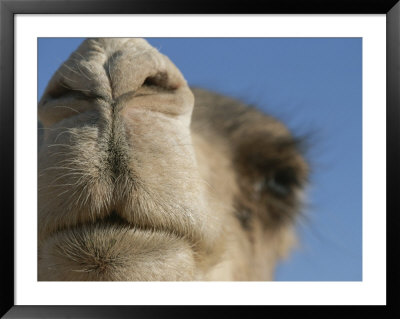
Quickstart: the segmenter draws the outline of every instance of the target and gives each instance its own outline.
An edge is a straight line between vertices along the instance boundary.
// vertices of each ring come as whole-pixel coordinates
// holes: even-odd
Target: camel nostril
[[[174,84],[171,83],[167,72],[160,72],[156,74],[157,75],[147,77],[144,82],[142,86],[153,87],[155,86],[166,90],[174,90],[178,88],[178,86],[176,83]]]
[[[143,84],[143,85],[148,86],[164,86],[166,83],[168,79],[168,75],[165,73],[159,73],[154,76],[150,76],[146,78]]]

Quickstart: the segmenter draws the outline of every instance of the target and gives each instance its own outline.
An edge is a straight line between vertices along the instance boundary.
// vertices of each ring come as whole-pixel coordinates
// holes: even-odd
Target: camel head
[[[307,179],[308,167],[299,150],[299,143],[281,122],[233,99],[199,89],[191,89],[180,72],[171,61],[142,39],[130,38],[87,39],[59,68],[50,81],[39,103],[40,136],[38,162],[38,280],[104,281],[249,280],[271,280],[277,262],[289,252],[296,240],[294,226],[300,210],[302,190]]]

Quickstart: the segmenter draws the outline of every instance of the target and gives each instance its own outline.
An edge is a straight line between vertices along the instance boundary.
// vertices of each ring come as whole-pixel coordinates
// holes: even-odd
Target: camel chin
[[[44,281],[121,281],[272,280],[276,263],[288,254],[296,241],[294,226],[302,206],[302,194],[308,177],[308,166],[300,150],[300,143],[281,122],[237,100],[200,89],[189,87],[181,73],[171,61],[142,39],[130,38],[87,39],[60,67],[50,81],[38,105],[40,138],[38,156],[38,279]]]

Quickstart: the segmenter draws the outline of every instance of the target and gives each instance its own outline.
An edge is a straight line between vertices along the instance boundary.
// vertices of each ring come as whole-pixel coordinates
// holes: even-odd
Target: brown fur
[[[298,149],[298,144],[282,123],[235,100],[198,89],[191,90],[178,70],[168,59],[141,39],[89,39],[80,46],[53,76],[39,104],[39,115],[43,133],[39,145],[39,240],[38,279],[44,280],[272,280],[276,262],[285,256],[295,241],[293,226],[300,207],[300,192],[306,181],[308,168]]]

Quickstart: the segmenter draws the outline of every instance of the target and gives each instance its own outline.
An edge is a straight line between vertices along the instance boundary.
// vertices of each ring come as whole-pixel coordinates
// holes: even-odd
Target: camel
[[[309,166],[301,150],[301,141],[294,136],[283,123],[240,101],[198,88],[191,88],[175,65],[145,40],[136,38],[100,38],[85,40],[52,77],[38,105],[38,114],[40,122],[38,160],[38,281],[273,281],[276,264],[291,252],[297,241],[295,225],[303,206],[303,196],[309,173]]]

